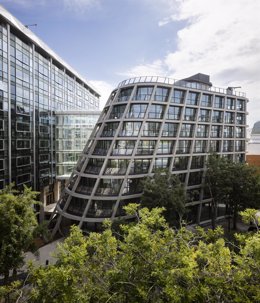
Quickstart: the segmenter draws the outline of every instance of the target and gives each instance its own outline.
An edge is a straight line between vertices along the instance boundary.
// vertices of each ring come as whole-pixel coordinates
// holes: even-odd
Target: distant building
[[[246,158],[247,163],[251,164],[249,165],[254,165],[260,167],[260,121],[259,121],[255,123],[251,132],[251,133],[247,148],[248,148]]]
[[[45,203],[53,203],[57,194],[55,179],[56,179],[56,142],[55,133],[57,113],[72,110],[97,111],[99,107],[99,93],[83,78],[28,29],[0,5],[0,189],[11,182],[15,183],[19,189],[25,184],[41,192],[41,200]]]
[[[234,161],[245,162],[245,156],[247,100],[244,93],[237,92],[233,89],[213,88],[208,75],[198,74],[186,79],[177,81],[168,78],[158,77],[142,77],[130,79],[122,82],[112,93],[89,140],[64,192],[63,196],[56,209],[57,221],[56,228],[65,228],[71,224],[77,224],[84,230],[89,223],[100,223],[106,218],[114,219],[125,217],[123,207],[129,203],[139,202],[142,194],[142,182],[147,176],[151,176],[157,168],[168,168],[172,174],[176,174],[185,185],[189,199],[187,206],[190,210],[188,219],[189,223],[201,223],[211,219],[211,195],[203,188],[206,166],[206,161],[209,153],[215,152]],[[224,207],[220,205],[218,211],[218,217],[226,215]]]

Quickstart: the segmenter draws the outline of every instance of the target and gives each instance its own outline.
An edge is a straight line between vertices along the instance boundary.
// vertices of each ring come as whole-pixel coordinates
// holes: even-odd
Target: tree
[[[219,204],[225,204],[229,215],[233,214],[233,228],[236,229],[236,225],[238,212],[247,208],[260,208],[260,180],[258,172],[255,168],[244,163],[239,163],[233,162],[223,157],[220,157],[216,155],[210,155],[207,165],[206,182],[206,187],[208,187],[212,197],[212,225],[214,229],[217,215],[217,208]]]
[[[143,188],[143,194],[141,200],[141,205],[150,209],[157,207],[164,207],[166,211],[165,212],[165,216],[168,222],[176,224],[180,223],[185,212],[186,195],[185,190],[183,185],[180,181],[177,176],[173,175],[168,171],[162,170],[157,170],[152,177],[149,177],[145,180]]]
[[[225,303],[236,302],[260,302],[260,296],[259,286],[260,280],[260,234],[256,233],[241,237],[239,244],[233,249],[234,245],[228,245],[223,237],[221,228],[206,231],[198,227],[195,233],[182,226],[179,230],[170,228],[162,216],[162,209],[157,208],[150,210],[131,204],[126,207],[126,213],[137,216],[136,222],[121,226],[121,232],[119,236],[112,233],[110,221],[105,223],[105,230],[100,233],[91,233],[85,239],[78,227],[72,227],[70,236],[60,245],[56,254],[58,260],[56,264],[45,267],[30,267],[30,286],[28,294],[18,302],[45,303],[63,302],[110,303],[120,303],[183,302],[187,303],[198,302],[221,302]]]
[[[33,237],[33,232],[38,223],[34,212],[33,206],[38,203],[36,200],[37,192],[32,191],[31,189],[25,186],[24,191],[20,193],[13,189],[13,184],[0,191],[0,265],[0,274],[4,275],[5,279],[5,282],[8,282],[9,272],[12,269],[15,276],[16,269],[23,264],[23,253],[32,245]]]

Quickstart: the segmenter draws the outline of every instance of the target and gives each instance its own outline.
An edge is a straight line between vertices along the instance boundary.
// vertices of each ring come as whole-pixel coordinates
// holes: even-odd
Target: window
[[[107,163],[107,165],[105,171],[105,175],[122,175],[126,174],[127,168],[128,168],[129,160],[123,159],[109,159]]]
[[[86,217],[105,218],[112,216],[113,211],[115,204],[116,201],[111,201],[107,200],[105,201],[93,200],[91,203],[91,205],[87,213]]]
[[[245,141],[241,140],[236,140],[235,143],[235,151],[238,152],[245,151]]]
[[[193,156],[192,159],[191,165],[191,169],[200,169],[204,167],[205,157],[206,156]]]
[[[210,120],[210,111],[205,109],[200,109],[199,114],[198,121],[205,122],[209,122]]]
[[[236,127],[236,137],[239,138],[245,138],[245,128],[243,127]]]
[[[214,138],[221,138],[222,136],[222,126],[212,125],[211,130],[211,137]]]
[[[171,98],[171,102],[174,103],[180,104],[184,103],[185,93],[185,91],[174,89],[173,94]]]
[[[235,109],[235,100],[232,98],[227,98],[226,103],[226,109],[233,110]]]
[[[104,162],[104,159],[100,159],[90,158],[87,165],[86,169],[85,169],[84,173],[91,174],[99,174],[100,171]]]
[[[196,117],[196,109],[192,108],[185,108],[184,119],[184,120],[189,121],[194,121]]]
[[[155,92],[154,99],[156,101],[160,101],[164,102],[167,101],[169,93],[169,89],[167,88],[161,87],[157,87]]]
[[[243,124],[241,125],[245,124],[245,114],[241,113],[237,113],[236,118],[236,123],[239,124]]]
[[[30,140],[17,140],[16,143],[16,148],[19,149],[29,149],[31,147],[30,144],[31,143]]]
[[[180,120],[181,111],[181,107],[174,106],[170,106],[168,109],[167,116],[166,114],[166,119]]]
[[[232,126],[224,126],[224,138],[232,138],[234,135],[234,127]]]
[[[122,117],[126,106],[124,105],[115,105],[115,107],[114,105],[110,114],[109,119],[118,119]]]
[[[224,98],[220,96],[215,96],[214,103],[214,107],[216,108],[220,108],[220,109],[224,108]]]
[[[134,159],[132,163],[131,162],[130,174],[141,174],[148,173],[150,165],[151,160],[147,159]]]
[[[95,148],[93,152],[94,155],[107,155],[107,153],[111,144],[111,141],[107,141],[103,140],[101,141],[97,141]]]
[[[132,155],[133,150],[135,146],[135,141],[125,140],[118,140],[120,141],[116,141],[112,151],[112,155]]]
[[[183,170],[187,170],[188,165],[189,161],[189,157],[175,157],[174,160],[173,169],[174,171]]]
[[[194,127],[194,125],[192,124],[182,124],[180,133],[180,137],[193,137]]]
[[[130,98],[132,91],[133,88],[128,88],[126,89],[122,89],[119,94],[118,98],[118,102],[128,101]],[[112,98],[115,96],[111,97]]]
[[[158,137],[157,136],[159,135],[160,127],[161,124],[157,122],[146,122],[144,125],[142,136]]]
[[[29,174],[25,174],[23,175],[17,176],[16,181],[17,179],[16,184],[18,185],[30,182],[31,180],[31,175]]]
[[[96,179],[87,177],[81,177],[79,182],[76,188],[75,192],[82,194],[90,195],[91,194],[95,184],[96,183]]]
[[[116,131],[118,128],[119,123],[117,122],[110,122],[112,123],[107,123],[105,124],[102,132],[101,137],[113,137],[115,135]]]
[[[236,109],[239,111],[245,111],[246,105],[245,100],[237,99],[236,104]]]
[[[225,123],[232,124],[234,123],[234,113],[230,112],[225,112]]]
[[[203,138],[207,138],[209,133],[209,127],[208,125],[204,125],[198,124],[196,133],[196,137]]]
[[[154,164],[153,168],[153,172],[158,169],[164,169],[169,167],[170,162],[170,158],[156,158]]]
[[[225,152],[232,152],[233,150],[233,141],[229,140],[224,140],[223,142],[223,146],[222,151]]]
[[[128,195],[140,193],[142,192],[143,188],[142,184],[144,179],[142,178],[134,178],[130,179],[127,179],[124,185],[123,191],[123,195]]]
[[[215,111],[215,109],[212,114],[212,122],[215,123],[222,123],[223,121],[223,112],[219,111]]]
[[[86,207],[88,201],[87,199],[83,199],[75,197],[72,197],[68,207],[66,211],[70,214],[78,216],[82,216],[82,214],[84,211]],[[67,200],[66,198],[65,202]]]
[[[42,148],[49,148],[50,141],[48,140],[39,140],[39,147]]]
[[[191,142],[192,141],[186,140],[179,140],[178,142],[177,149],[176,153],[179,154],[183,154],[188,153],[190,152]]]
[[[174,143],[174,141],[162,140],[159,143],[157,153],[158,154],[171,154],[172,152],[173,147]]]
[[[151,155],[153,154],[156,142],[155,140],[150,141],[146,140],[140,140],[138,144],[137,150],[137,154],[140,155]]]
[[[135,100],[147,101],[150,100],[152,94],[153,88],[154,87],[150,87],[148,86],[146,87],[138,87],[137,90],[135,97]]]
[[[204,153],[206,152],[207,142],[207,141],[200,140],[196,140],[195,142],[194,149],[194,153]]]
[[[222,141],[214,140],[210,140],[209,145],[209,151],[212,152],[220,152],[221,142]]]
[[[149,107],[148,118],[158,119],[162,119],[163,118],[164,110],[164,106],[160,105],[159,105],[154,104]]]
[[[23,156],[25,157],[20,157],[16,158],[16,163],[17,167],[19,167],[29,165],[31,164],[31,157],[29,156]]]
[[[163,127],[162,136],[167,137],[176,137],[178,128],[178,124],[174,123],[165,123]]]
[[[212,97],[211,95],[203,94],[201,100],[201,106],[204,107],[211,107],[212,105]]]
[[[0,171],[4,170],[4,160],[2,159],[0,159]]]
[[[134,136],[138,136],[141,125],[141,122],[124,122],[122,128],[122,129],[119,134],[121,136],[129,136],[133,137]]]
[[[96,191],[96,195],[101,196],[111,196],[118,195],[122,182],[122,180],[120,179],[101,179],[99,183],[99,185]]]
[[[189,92],[187,99],[187,104],[192,105],[198,105],[199,97],[199,93],[193,92]]]
[[[19,132],[30,132],[30,124],[28,123],[16,122],[16,130]]]
[[[145,104],[132,104],[126,117],[129,118],[144,118],[147,107],[147,105]]]

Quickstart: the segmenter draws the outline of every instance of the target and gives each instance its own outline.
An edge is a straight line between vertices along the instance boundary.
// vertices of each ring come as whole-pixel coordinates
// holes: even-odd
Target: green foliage
[[[260,222],[259,223],[260,217],[260,212],[258,210],[254,209],[247,209],[244,211],[242,211],[238,214],[240,214],[244,223],[253,225],[253,227],[257,230],[259,230],[259,226]]]
[[[34,229],[37,225],[35,214],[33,209],[33,205],[38,203],[36,200],[37,193],[32,191],[30,188],[24,187],[24,191],[20,193],[13,189],[13,184],[0,191],[0,268],[0,274],[4,275],[7,281],[11,269],[15,270],[23,264],[23,253],[29,249],[33,241],[33,233]]]
[[[259,286],[260,280],[260,237],[259,233],[249,235],[247,239],[241,242],[239,250],[233,251],[223,238],[221,228],[206,231],[200,228],[194,233],[183,227],[178,230],[170,228],[162,216],[163,209],[157,208],[150,210],[146,208],[139,209],[137,205],[131,205],[126,208],[131,213],[136,212],[138,219],[136,224],[121,225],[121,238],[116,237],[112,232],[110,224],[106,223],[106,229],[101,233],[91,233],[85,239],[78,227],[72,227],[70,236],[59,246],[56,256],[58,260],[56,264],[45,267],[31,267],[30,272],[31,290],[27,297],[27,302],[45,302],[52,303],[57,302],[122,303],[181,302],[185,303],[194,302],[259,302],[260,298]]]
[[[217,205],[221,203],[226,204],[229,214],[232,214],[234,219],[234,229],[236,225],[238,211],[243,210],[246,208],[260,208],[260,178],[258,172],[254,167],[246,165],[245,163],[237,163],[214,154],[209,157],[207,165],[206,184],[213,198],[212,205],[212,222],[214,226],[217,213]]]
[[[175,225],[180,223],[185,212],[185,207],[186,197],[185,190],[183,184],[179,180],[177,176],[173,175],[168,171],[163,170],[159,170],[155,172],[154,177],[148,177],[144,183],[143,194],[141,200],[141,205],[150,209],[157,207],[165,207],[165,216],[168,222]]]

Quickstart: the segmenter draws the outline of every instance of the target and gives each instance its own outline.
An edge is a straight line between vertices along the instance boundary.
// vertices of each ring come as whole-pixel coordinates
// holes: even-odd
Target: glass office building
[[[166,78],[154,77],[142,77],[130,79],[122,82],[112,93],[73,173],[56,210],[58,217],[56,229],[73,223],[79,224],[83,229],[90,223],[102,222],[106,218],[117,219],[125,216],[123,206],[131,202],[139,202],[142,194],[142,181],[148,176],[153,174],[155,170],[160,168],[169,169],[172,174],[176,174],[185,185],[188,201],[187,206],[190,210],[187,222],[194,223],[201,223],[210,219],[210,211],[211,195],[203,187],[207,158],[210,152],[215,152],[234,161],[245,161],[245,156],[247,101],[244,93],[236,92],[233,88],[223,89],[213,87],[207,75],[198,74],[189,78],[178,81]],[[224,209],[220,207],[218,216],[224,215]]]
[[[85,146],[87,141],[91,134],[98,119],[101,112],[99,111],[55,111],[55,136],[56,166],[56,179],[57,199],[59,199],[61,192],[65,186]],[[47,200],[46,210],[51,211],[55,205],[49,204]]]
[[[94,88],[27,28],[0,5],[0,137],[0,189],[11,182],[15,183],[18,188],[26,184],[41,192],[41,200],[55,200],[55,191],[54,187],[56,175],[56,130],[56,113],[60,111],[77,110],[97,111],[99,107],[99,94]]]

